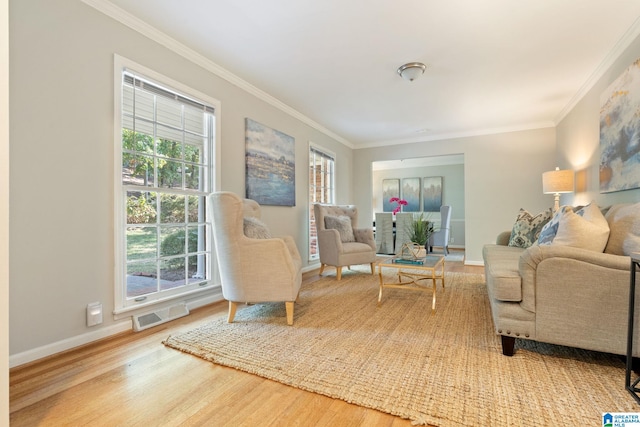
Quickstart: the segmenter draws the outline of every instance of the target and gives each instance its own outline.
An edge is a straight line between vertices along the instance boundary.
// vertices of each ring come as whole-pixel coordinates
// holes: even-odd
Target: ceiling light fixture
[[[405,64],[401,66],[397,69],[398,74],[404,79],[410,81],[414,80],[423,74],[426,68],[425,64],[418,62],[411,62]]]

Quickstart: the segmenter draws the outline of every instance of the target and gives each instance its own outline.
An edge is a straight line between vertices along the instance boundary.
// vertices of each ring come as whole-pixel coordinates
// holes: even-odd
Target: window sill
[[[185,302],[189,308],[195,308],[209,303],[223,300],[221,286],[219,285],[213,285],[178,294],[130,306],[120,308],[113,310],[114,320],[123,319],[134,315],[141,314],[155,309],[167,307],[174,304],[177,301]],[[200,302],[205,299],[207,302]]]

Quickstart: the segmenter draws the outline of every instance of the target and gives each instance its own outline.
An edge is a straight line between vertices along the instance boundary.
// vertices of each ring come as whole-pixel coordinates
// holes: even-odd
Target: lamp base
[[[558,211],[559,209],[559,199],[560,195],[559,193],[555,193],[554,198],[554,213]]]

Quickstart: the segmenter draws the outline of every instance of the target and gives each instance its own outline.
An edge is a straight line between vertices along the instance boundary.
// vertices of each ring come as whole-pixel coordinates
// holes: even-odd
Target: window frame
[[[314,236],[315,220],[313,210],[313,204],[318,203],[327,203],[331,204],[335,203],[336,175],[336,154],[329,150],[311,142],[309,143],[308,158],[308,210],[308,261],[319,261],[319,254],[317,247],[317,235]],[[311,170],[314,153],[318,154],[324,158],[332,160],[332,171],[330,175],[332,181],[329,186],[329,192],[330,200],[325,200],[317,201],[315,195],[318,193],[311,190],[319,187],[311,180]],[[315,254],[313,254],[313,242],[316,242],[315,248],[316,248]],[[328,186],[322,186],[323,189]]]
[[[208,162],[203,166],[208,168],[207,181],[208,191],[199,191],[205,202],[204,211],[207,215],[205,221],[210,223],[209,195],[218,189],[220,178],[221,105],[220,101],[148,68],[116,54],[114,58],[114,219],[114,274],[114,314],[117,320],[120,313],[127,313],[166,302],[205,292],[209,292],[219,284],[218,271],[214,245],[211,237],[207,237],[207,250],[210,255],[210,279],[202,283],[187,285],[175,290],[148,294],[146,299],[137,302],[133,299],[127,298],[126,291],[127,284],[126,277],[127,262],[126,257],[126,231],[127,227],[126,212],[126,198],[128,187],[122,180],[122,156],[124,151],[122,146],[123,112],[123,74],[125,70],[138,74],[163,87],[169,88],[179,94],[197,100],[214,108],[212,139],[208,154]],[[143,187],[144,190],[154,192],[159,190],[163,193],[173,193],[172,188]]]

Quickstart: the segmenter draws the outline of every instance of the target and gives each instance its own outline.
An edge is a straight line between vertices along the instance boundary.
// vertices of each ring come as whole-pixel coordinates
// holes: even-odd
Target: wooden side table
[[[631,384],[631,378],[633,351],[633,336],[634,322],[635,300],[636,274],[640,265],[640,253],[631,253],[630,278],[629,308],[628,321],[627,351],[626,360],[625,387],[638,403],[640,404],[640,390],[637,386],[640,381],[640,376]]]

